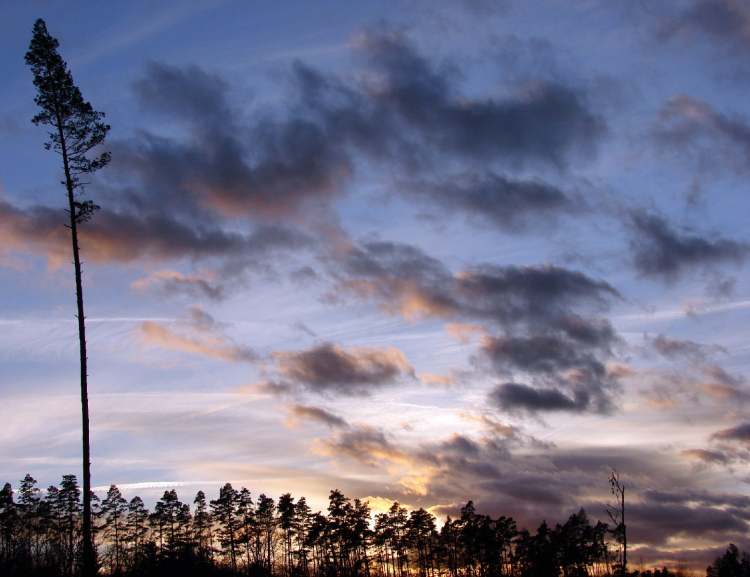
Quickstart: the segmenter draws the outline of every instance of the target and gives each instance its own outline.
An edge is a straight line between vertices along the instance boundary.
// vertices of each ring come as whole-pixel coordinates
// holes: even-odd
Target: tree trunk
[[[74,196],[74,184],[71,176],[64,133],[61,119],[58,119],[58,131],[60,138],[68,199],[72,249],[75,273],[78,330],[79,336],[81,404],[82,416],[83,478],[83,577],[90,577],[96,574],[92,534],[90,455],[89,420],[87,378],[87,361],[82,278],[80,254],[78,242],[75,201]]]
[[[627,536],[625,520],[625,488],[623,485],[621,493],[621,518],[622,522],[623,542],[623,566],[622,568],[623,576],[627,576]]]

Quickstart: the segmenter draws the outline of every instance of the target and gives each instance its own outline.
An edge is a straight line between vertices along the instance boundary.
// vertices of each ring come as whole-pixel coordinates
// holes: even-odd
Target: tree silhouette
[[[290,575],[292,567],[292,540],[295,516],[295,506],[294,499],[290,493],[285,493],[279,497],[277,507],[279,515],[279,526],[283,535],[282,545],[283,543],[284,571],[285,575]]]
[[[232,569],[236,571],[237,565],[237,555],[238,541],[240,526],[240,520],[237,512],[238,506],[238,493],[230,483],[226,483],[220,490],[218,499],[210,501],[213,518],[217,524],[218,528],[218,537],[222,548],[231,565]]]
[[[34,124],[48,126],[50,130],[44,147],[59,154],[62,161],[68,204],[68,225],[70,229],[75,274],[78,330],[79,338],[82,422],[83,464],[83,572],[87,577],[96,573],[92,528],[90,453],[86,342],[81,263],[78,236],[78,226],[91,218],[98,206],[91,201],[82,199],[81,194],[86,183],[83,178],[104,167],[110,161],[109,153],[103,152],[90,158],[88,154],[102,144],[110,127],[103,122],[104,113],[96,111],[83,97],[64,61],[57,51],[59,42],[49,34],[44,21],[40,19],[34,23],[32,39],[25,60],[32,70],[34,84],[37,89],[35,101],[40,110],[32,119]]]
[[[625,485],[623,484],[617,471],[613,470],[610,475],[609,481],[611,492],[615,499],[613,504],[607,506],[607,512],[614,525],[612,531],[616,539],[621,544],[621,554],[620,571],[623,576],[627,576],[627,533],[625,521]]]
[[[18,508],[20,517],[24,519],[19,536],[21,548],[19,552],[22,556],[24,563],[30,565],[32,557],[38,545],[39,520],[40,490],[36,487],[37,481],[28,473],[20,482],[18,493]]]
[[[101,516],[103,523],[104,536],[109,539],[112,544],[112,552],[110,562],[114,572],[119,573],[122,567],[123,557],[123,545],[128,509],[128,503],[119,490],[115,485],[111,485],[106,496],[101,504]]]
[[[261,564],[266,573],[270,575],[273,571],[273,554],[275,547],[275,530],[276,526],[275,507],[275,503],[273,499],[261,493],[258,498],[255,514],[255,518],[259,537],[259,546],[262,542],[262,548],[259,552],[262,558]]]
[[[135,495],[128,504],[128,510],[126,524],[127,529],[126,536],[126,541],[128,545],[128,551],[129,561],[131,565],[136,565],[141,562],[143,555],[145,539],[148,532],[148,512],[141,497]]]
[[[205,494],[200,490],[191,505],[181,502],[175,490],[167,490],[154,505],[151,515],[140,497],[135,497],[125,506],[120,490],[113,484],[106,493],[93,531],[103,560],[101,573],[115,577],[431,577],[620,577],[623,565],[610,563],[615,552],[608,547],[608,526],[602,522],[592,523],[583,509],[573,512],[563,524],[542,522],[535,532],[517,530],[515,520],[506,516],[495,517],[478,512],[472,500],[462,507],[457,518],[448,517],[438,532],[435,516],[423,507],[409,511],[397,502],[372,519],[368,501],[350,498],[339,490],[331,490],[326,513],[312,512],[305,498],[283,493],[277,501],[261,493],[254,504],[248,489],[235,490],[229,482],[218,489],[218,498],[207,503]],[[80,492],[75,475],[66,475],[41,498],[34,479],[28,474],[20,483],[16,493],[8,482],[0,490],[0,574],[4,577],[71,577],[78,574],[82,537]],[[750,559],[733,545],[707,569],[707,577],[750,577]],[[681,574],[663,568],[629,572],[628,577],[677,577]],[[214,535],[219,548],[214,555]]]
[[[736,545],[730,544],[725,553],[720,557],[716,559],[712,565],[707,568],[707,577],[750,577],[750,557],[744,553],[741,554]]]
[[[205,495],[203,491],[198,491],[194,500],[195,510],[193,521],[194,537],[196,541],[198,555],[201,560],[205,561],[212,558],[212,521]]]

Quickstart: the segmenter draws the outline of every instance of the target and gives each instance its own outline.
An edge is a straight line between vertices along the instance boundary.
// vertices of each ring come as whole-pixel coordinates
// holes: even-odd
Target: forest
[[[387,512],[373,514],[367,501],[347,498],[339,489],[330,491],[326,513],[312,511],[305,498],[284,494],[275,499],[262,493],[254,497],[245,486],[238,490],[227,482],[213,501],[199,490],[191,503],[181,501],[175,490],[166,490],[150,512],[138,495],[128,501],[114,484],[102,499],[92,493],[94,525],[93,537],[98,575],[128,576],[182,575],[186,576],[371,577],[513,577],[588,576],[675,577],[682,574],[665,569],[630,571],[622,569],[622,529],[599,522],[592,524],[583,508],[555,526],[543,522],[534,532],[519,528],[512,517],[494,517],[478,512],[471,500],[463,506],[454,520],[448,517],[439,529],[436,517],[424,508],[409,511],[395,501]],[[9,482],[0,491],[0,576],[72,577],[81,574],[82,524],[81,490],[75,475],[64,475],[59,485],[40,490],[35,479],[27,474],[15,490]],[[750,560],[732,544],[724,555],[707,569],[707,577],[750,577]]]

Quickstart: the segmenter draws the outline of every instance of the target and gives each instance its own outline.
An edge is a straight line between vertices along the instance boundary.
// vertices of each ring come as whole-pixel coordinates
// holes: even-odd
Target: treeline
[[[455,519],[448,518],[439,530],[434,516],[423,508],[410,511],[394,502],[388,511],[372,516],[368,502],[349,498],[336,489],[330,492],[327,513],[313,512],[304,497],[294,499],[288,492],[275,500],[261,493],[255,499],[246,488],[235,490],[229,482],[220,489],[218,499],[208,501],[201,490],[190,503],[181,502],[175,490],[167,490],[150,512],[139,496],[127,501],[116,486],[111,486],[103,500],[92,494],[95,516],[94,546],[100,574],[123,576],[202,575],[250,575],[260,577],[496,577],[570,577],[619,575],[618,535],[601,522],[592,525],[582,508],[564,523],[551,526],[544,522],[534,533],[518,529],[512,517],[495,518],[477,512],[470,500]],[[32,476],[26,475],[15,492],[8,482],[0,492],[0,575],[72,577],[80,573],[82,550],[81,491],[74,475],[64,475],[59,486],[50,486],[43,495]],[[672,576],[667,570],[629,575]]]

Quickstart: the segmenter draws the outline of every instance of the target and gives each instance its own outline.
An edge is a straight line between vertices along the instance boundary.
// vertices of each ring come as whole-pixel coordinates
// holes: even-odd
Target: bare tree
[[[614,503],[607,506],[607,513],[614,525],[613,533],[621,546],[621,558],[620,569],[623,576],[627,575],[627,536],[625,520],[625,486],[621,481],[619,473],[613,469],[609,477],[609,481],[611,492],[614,497]]]
[[[64,183],[67,193],[69,223],[75,272],[78,331],[79,335],[83,458],[83,574],[88,577],[96,572],[92,532],[90,454],[86,340],[80,251],[78,240],[78,226],[90,219],[98,206],[91,201],[80,199],[85,182],[82,178],[105,166],[110,160],[109,153],[103,152],[90,159],[87,154],[102,144],[110,127],[103,121],[104,113],[95,111],[89,102],[84,100],[65,62],[57,51],[59,42],[49,34],[44,21],[39,19],[34,23],[32,40],[25,58],[33,73],[33,81],[37,91],[35,101],[40,110],[32,119],[34,124],[48,126],[50,130],[45,148],[60,154],[64,172]]]

